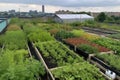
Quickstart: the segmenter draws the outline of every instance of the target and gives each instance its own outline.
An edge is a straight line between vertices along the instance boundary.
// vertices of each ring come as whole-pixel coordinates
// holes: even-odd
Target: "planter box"
[[[91,57],[91,61],[92,60],[98,63],[107,69],[108,69],[114,72],[119,76],[120,76],[120,71],[112,67],[104,62],[100,59],[96,57]]]

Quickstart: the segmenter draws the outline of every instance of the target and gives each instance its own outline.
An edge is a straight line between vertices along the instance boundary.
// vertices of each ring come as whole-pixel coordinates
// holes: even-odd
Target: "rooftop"
[[[71,19],[84,18],[95,18],[91,16],[86,14],[57,14],[57,16],[63,19]]]

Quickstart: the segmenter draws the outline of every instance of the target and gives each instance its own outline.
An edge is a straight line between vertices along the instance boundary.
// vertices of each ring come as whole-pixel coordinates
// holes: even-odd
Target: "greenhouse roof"
[[[85,18],[95,18],[91,16],[86,14],[58,14],[56,15],[62,19],[72,19]]]

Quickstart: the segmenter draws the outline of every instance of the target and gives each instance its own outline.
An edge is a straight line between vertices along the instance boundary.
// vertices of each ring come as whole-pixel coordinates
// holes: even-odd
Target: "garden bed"
[[[119,44],[120,46],[120,41],[115,40],[108,38],[101,38],[91,41],[93,42],[100,45],[110,49],[115,52],[115,53],[119,55],[120,53],[120,48]]]
[[[96,55],[97,59],[98,58],[107,64],[113,69],[119,72],[119,76],[120,74],[120,65],[119,60],[120,62],[120,56],[112,54],[107,55],[109,54],[104,54],[102,55]]]
[[[30,51],[28,49],[26,37],[23,31],[19,30],[17,31],[6,31],[5,34],[0,35],[0,44],[5,46],[4,47],[4,48],[2,52],[0,52],[0,65],[1,63],[0,68],[1,66],[0,73],[0,80],[7,80],[12,79],[10,80],[15,80],[19,79],[26,80],[26,79],[31,80],[31,79],[34,80],[39,78],[39,79],[43,77],[45,73],[44,67],[41,62],[38,61],[33,58],[31,58]],[[4,76],[7,75],[8,77]],[[8,70],[10,71],[5,71]]]
[[[35,44],[38,48],[42,55],[45,62],[55,79],[56,80],[77,80],[75,79],[79,80],[81,79],[85,80],[89,80],[90,78],[96,80],[101,79],[105,80],[105,78],[100,74],[99,70],[92,65],[85,61],[80,57],[74,53],[74,52],[70,50],[64,45],[63,44],[56,41],[48,41],[46,42],[41,42],[43,43],[39,42],[35,43]],[[51,60],[47,61],[44,59],[49,58],[50,55],[52,57]],[[52,67],[48,65],[50,64],[54,64],[52,65],[56,64],[56,66]],[[55,52],[51,52],[51,50],[53,50],[54,48]],[[85,75],[88,76],[90,76],[86,78]],[[54,61],[55,59],[55,63]],[[86,73],[83,73],[84,72]]]
[[[87,39],[81,38],[67,38],[69,39],[65,39],[64,41],[69,44],[74,46],[78,46],[84,44],[90,45],[91,46],[97,48],[99,52],[109,52],[110,50],[109,49],[94,43],[90,43],[92,42],[85,40]]]
[[[42,53],[42,55],[46,63],[49,68],[53,68],[66,65],[68,64],[77,63],[83,61],[83,59],[81,58],[72,51],[67,48],[67,47],[60,43],[56,41],[48,41],[50,42],[36,43],[36,45],[41,53]]]

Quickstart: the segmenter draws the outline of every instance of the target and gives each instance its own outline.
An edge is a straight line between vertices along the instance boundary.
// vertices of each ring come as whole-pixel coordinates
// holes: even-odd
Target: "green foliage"
[[[42,42],[54,40],[54,38],[50,35],[51,34],[47,32],[42,30],[37,30],[33,32],[28,35],[29,40],[33,42],[38,42],[38,41]]]
[[[107,64],[117,69],[118,70],[120,70],[120,61],[119,63],[120,59],[120,56],[112,54],[105,54],[101,55],[97,55],[97,57],[101,59],[106,63],[109,63]]]
[[[61,43],[54,41],[48,41],[50,42],[45,42],[41,43],[41,42],[36,43],[36,45],[40,50],[42,53],[44,57],[49,58],[51,55],[52,57],[52,59],[48,61],[51,62],[54,60],[57,61],[55,63],[59,66],[63,66],[64,65],[76,63],[84,61],[83,60],[83,59],[77,55],[75,55],[75,53],[67,48],[66,46]]]
[[[116,34],[112,34],[107,37],[109,37],[117,39],[120,39],[120,33]]]
[[[105,21],[104,22],[110,23],[111,21],[111,23],[115,22],[114,18],[107,16]]]
[[[92,20],[88,20],[84,22],[83,23],[84,26],[83,27],[85,26],[90,27],[94,27],[92,28],[96,27],[100,27],[100,23],[99,25],[96,21]]]
[[[84,26],[82,22],[74,22],[69,24],[74,27],[79,26],[81,27]]]
[[[12,18],[10,22],[10,24],[14,24],[19,22],[19,18]]]
[[[44,71],[45,72],[43,67],[41,63],[40,62],[35,60],[31,58],[25,58],[25,54],[26,55],[28,54],[26,50],[20,50],[14,51],[6,50],[3,52],[4,53],[0,55],[0,65],[1,63],[0,68],[0,80],[35,80],[37,76],[38,78],[40,74],[41,75],[44,75]]]
[[[105,80],[101,74],[100,74],[98,69],[95,67],[86,62],[81,62],[83,63],[73,64],[68,66],[64,66],[57,69],[52,70],[52,72],[56,79],[57,78],[59,80]]]
[[[42,42],[42,43],[40,42],[36,43],[36,45],[39,49],[41,53],[42,52],[43,57],[45,57],[45,59],[48,58],[52,57],[53,58],[49,59],[50,60],[46,62],[48,63],[49,62],[51,64],[57,64],[58,68],[53,69],[52,72],[55,78],[57,78],[59,80],[99,80],[97,79],[102,80],[104,80],[103,76],[99,73],[99,70],[92,65],[86,62],[80,57],[70,50],[64,45],[58,42],[54,41],[51,41],[47,42]]]
[[[103,23],[99,24],[101,25],[101,28],[109,29],[113,30],[120,31],[120,25],[114,24]]]
[[[72,33],[68,31],[62,30],[58,32],[57,32],[55,36],[56,38],[61,39],[71,38],[74,37],[73,33]]]
[[[102,22],[104,22],[105,21],[107,16],[106,16],[104,12],[101,12],[97,17],[97,21]]]
[[[96,27],[100,27],[100,23],[99,25],[96,21],[92,20],[88,20],[81,22],[77,22],[71,23],[68,25],[73,26],[73,28],[88,27],[94,27],[92,28]]]
[[[86,52],[86,53],[91,54],[98,53],[99,52],[97,48],[94,47],[87,44],[82,44],[78,46],[79,49]]]
[[[74,30],[70,32],[76,37],[79,37],[83,35],[84,35],[85,31],[81,29],[82,30]]]
[[[31,24],[26,24],[23,28],[23,29],[27,36],[28,35],[31,33],[33,33],[39,31],[39,28],[38,28]]]
[[[95,41],[95,43],[108,48],[114,51],[118,54],[120,54],[120,48],[119,44],[120,46],[120,41],[118,41],[108,38],[99,38],[95,40],[93,40],[94,43]]]
[[[7,49],[15,50],[14,49],[18,50],[16,49],[26,49],[27,48],[26,45],[26,39],[23,31],[8,31],[3,35],[2,36],[2,44],[6,46],[4,47]]]
[[[21,29],[18,25],[14,24],[12,24],[7,27],[7,31],[14,31],[21,30]]]

